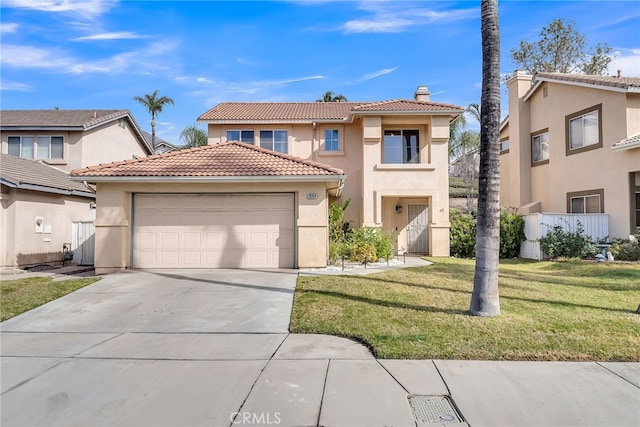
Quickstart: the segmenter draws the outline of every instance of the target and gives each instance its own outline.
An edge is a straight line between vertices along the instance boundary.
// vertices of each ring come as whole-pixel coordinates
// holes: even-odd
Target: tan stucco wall
[[[142,157],[147,155],[135,133],[133,132],[131,123],[127,120],[124,128],[120,127],[116,121],[115,121],[85,132],[83,137],[81,147],[81,161],[82,167],[123,160],[130,160],[135,156]]]
[[[297,267],[319,267],[326,266],[328,237],[327,233],[328,199],[326,195],[326,183],[279,183],[217,184],[196,183],[192,184],[132,183],[99,183],[97,187],[97,213],[95,222],[96,234],[96,244],[95,265],[97,274],[104,274],[131,267],[132,197],[133,193],[227,193],[286,192],[295,194],[296,232],[297,237],[296,252]],[[317,193],[317,199],[307,199],[307,193]]]
[[[94,200],[87,198],[59,195],[34,191],[11,189],[3,186],[0,217],[0,230],[2,237],[0,260],[2,267],[19,267],[43,263],[58,262],[62,260],[63,243],[72,243],[72,221],[89,221],[93,218],[89,204]],[[42,217],[44,227],[51,226],[51,233],[44,233],[36,232],[36,217]]]
[[[225,141],[227,130],[253,129],[257,138],[259,129],[288,130],[289,154],[333,166],[342,169],[347,177],[340,201],[352,199],[344,218],[355,228],[365,225],[382,227],[384,220],[382,202],[382,197],[421,197],[430,199],[430,227],[434,229],[430,236],[434,241],[430,246],[433,255],[449,256],[448,181],[448,158],[449,116],[366,116],[355,118],[351,123],[329,123],[305,124],[224,125],[208,124],[209,145]],[[382,165],[382,144],[384,129],[420,129],[420,164],[396,165]],[[339,129],[341,138],[341,151],[332,153],[324,151],[324,129]],[[400,247],[406,246],[406,237],[401,237]]]
[[[609,214],[609,237],[627,237],[630,231],[629,222],[630,203],[629,190],[629,173],[640,170],[640,149],[612,151],[612,145],[624,138],[640,131],[640,105],[637,95],[555,83],[544,83],[525,103],[510,91],[509,100],[510,153],[501,156],[501,181],[510,180],[501,186],[501,206],[520,206],[539,201],[543,212],[567,212],[566,193],[600,189],[604,189],[605,213]],[[603,147],[566,156],[566,116],[602,103],[602,119]],[[548,164],[531,167],[531,133],[549,128],[550,149]],[[548,95],[543,97],[543,86],[547,87]]]

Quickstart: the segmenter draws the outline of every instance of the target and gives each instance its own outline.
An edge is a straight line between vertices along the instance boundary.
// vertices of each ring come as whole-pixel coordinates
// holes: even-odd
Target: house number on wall
[[[307,199],[313,200],[317,199],[318,196],[317,193],[307,193]]]

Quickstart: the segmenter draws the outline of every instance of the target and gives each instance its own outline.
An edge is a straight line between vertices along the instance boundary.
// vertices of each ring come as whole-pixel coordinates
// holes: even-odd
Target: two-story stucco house
[[[320,267],[326,265],[328,240],[327,221],[329,204],[337,198],[352,200],[346,216],[355,228],[365,225],[381,227],[388,231],[397,231],[397,246],[400,251],[445,256],[449,255],[448,180],[448,142],[450,121],[464,111],[460,106],[431,102],[427,87],[419,87],[413,100],[396,100],[377,102],[222,103],[201,115],[198,121],[208,124],[209,145],[125,162],[73,171],[74,180],[86,180],[97,184],[96,267],[100,273],[126,268],[189,267]]]
[[[69,249],[76,251],[74,262],[91,263],[93,258],[82,258],[80,249],[87,248],[92,239],[82,224],[92,222],[95,212],[95,194],[93,189],[81,183],[71,181],[68,171],[88,165],[145,156],[152,152],[136,122],[127,110],[0,110],[0,131],[1,169],[0,197],[2,208],[0,212],[0,267],[20,267],[61,262],[63,258],[63,246],[74,246]]]
[[[521,213],[547,212],[552,213],[607,213],[609,218],[609,238],[626,238],[640,227],[640,78],[616,76],[599,76],[553,73],[538,73],[533,77],[523,72],[516,72],[507,81],[509,92],[509,116],[501,125],[501,139],[502,143],[500,161],[501,183],[501,205],[520,208]]]

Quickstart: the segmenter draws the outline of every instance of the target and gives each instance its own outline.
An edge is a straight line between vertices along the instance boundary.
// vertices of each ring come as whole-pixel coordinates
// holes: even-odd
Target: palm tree
[[[137,101],[145,107],[151,115],[152,139],[152,150],[155,155],[155,132],[156,118],[158,114],[162,111],[165,105],[169,104],[174,105],[174,101],[171,98],[164,96],[158,98],[158,94],[159,90],[156,89],[151,95],[147,94],[146,93],[143,97],[135,96],[132,98]]]
[[[500,177],[499,172],[499,135],[500,113],[500,42],[497,0],[481,0],[482,65],[482,86],[480,132],[480,159],[478,209],[476,239],[476,258],[473,291],[470,306],[470,314],[480,316],[496,316],[500,314],[498,286],[499,260],[499,223],[500,219],[499,192]]]
[[[333,91],[328,91],[324,93],[322,97],[317,99],[316,102],[346,102],[348,101],[346,97],[342,94],[336,94],[335,95]]]
[[[208,144],[208,138],[206,133],[203,129],[198,128],[196,124],[191,125],[186,127],[181,131],[180,135],[180,139],[183,140],[185,147],[194,147],[203,146]]]

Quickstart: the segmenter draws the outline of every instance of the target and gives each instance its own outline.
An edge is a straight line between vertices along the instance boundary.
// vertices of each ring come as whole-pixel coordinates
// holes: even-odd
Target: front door
[[[428,204],[408,204],[407,244],[409,253],[428,253]]]

